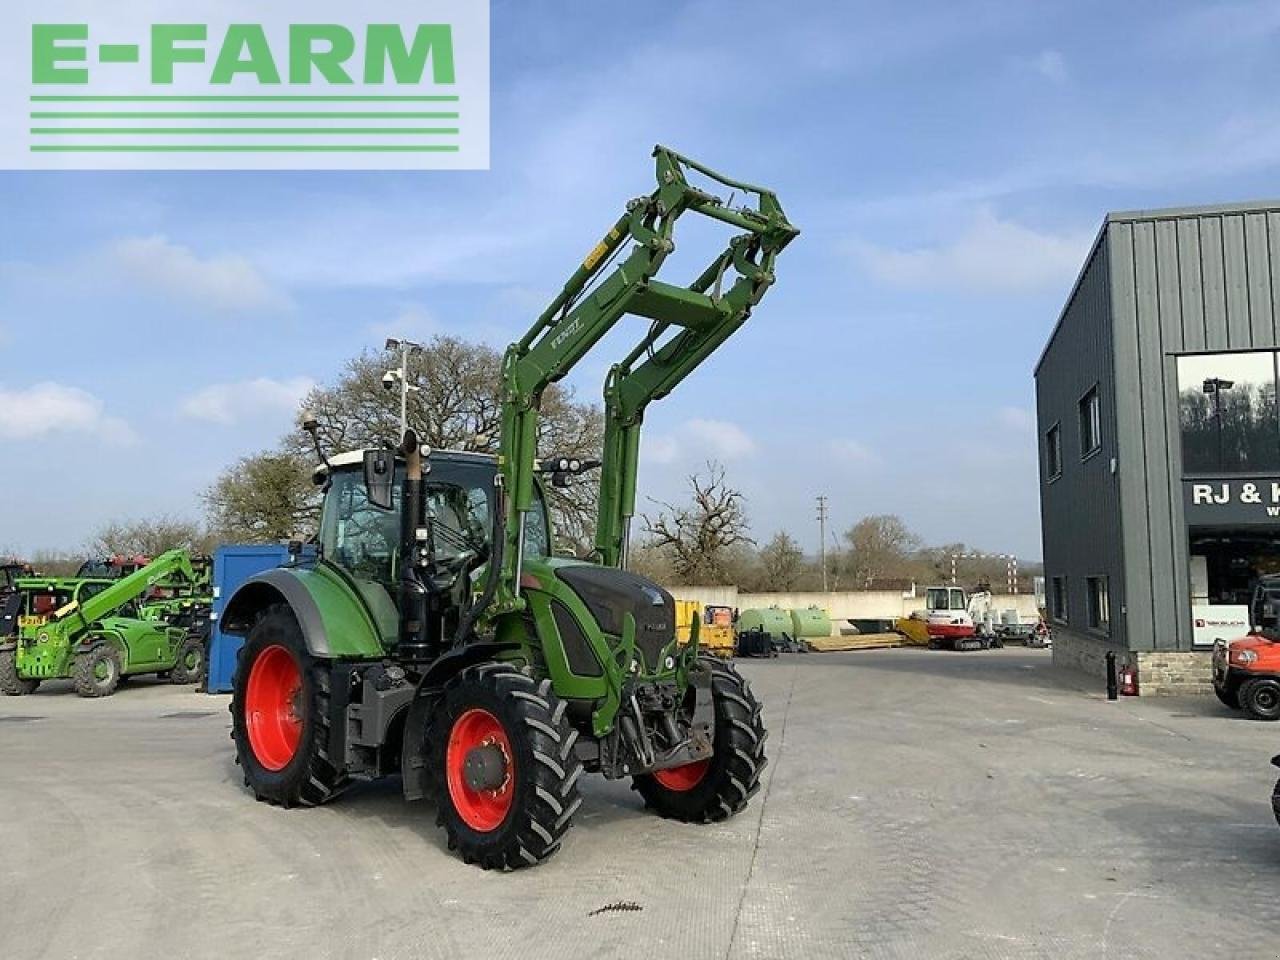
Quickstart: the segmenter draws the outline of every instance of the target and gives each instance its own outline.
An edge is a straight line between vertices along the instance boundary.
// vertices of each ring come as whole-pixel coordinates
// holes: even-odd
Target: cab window
[[[383,510],[370,503],[361,473],[357,471],[340,471],[333,476],[331,488],[326,498],[321,527],[321,542],[325,557],[349,571],[355,577],[380,583],[390,588],[395,583],[399,537],[399,509],[402,486],[398,481],[393,488],[393,510]]]

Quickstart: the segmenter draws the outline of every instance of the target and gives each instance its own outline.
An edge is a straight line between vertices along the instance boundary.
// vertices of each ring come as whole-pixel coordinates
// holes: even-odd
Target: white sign
[[[0,6],[0,169],[487,169],[489,164],[489,0],[135,0],[8,0]]]
[[[1246,636],[1249,631],[1249,607],[1245,605],[1228,605],[1196,604],[1192,607],[1193,635],[1193,647],[1199,649],[1211,648],[1218,639],[1228,642]]]

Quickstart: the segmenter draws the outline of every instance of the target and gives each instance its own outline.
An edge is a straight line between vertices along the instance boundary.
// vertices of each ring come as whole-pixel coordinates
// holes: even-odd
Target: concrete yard
[[[448,853],[430,810],[401,802],[396,781],[360,788],[322,809],[287,811],[252,802],[233,762],[226,699],[141,680],[103,701],[88,701],[53,683],[32,697],[0,699],[0,958],[38,958],[573,958],[643,957],[700,958],[1276,958],[1280,953],[1280,835],[1269,806],[1280,727],[1241,720],[1210,699],[1107,701],[1051,668],[1048,652],[1016,650],[966,653],[888,650],[788,657],[741,666],[766,704],[770,760],[764,788],[744,814],[721,826],[686,826],[647,815],[626,785],[587,779],[584,804],[562,851],[540,868],[504,875],[466,866]]]

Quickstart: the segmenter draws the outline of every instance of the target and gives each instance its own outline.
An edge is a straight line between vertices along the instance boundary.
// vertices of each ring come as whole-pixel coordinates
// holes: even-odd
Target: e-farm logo
[[[272,3],[270,21],[250,22],[188,17],[194,7],[216,14],[219,3],[173,3],[175,18],[159,22],[114,14],[104,19],[51,19],[55,2],[25,4],[35,16],[26,26],[23,59],[30,65],[20,138],[7,137],[7,166],[94,168],[488,168],[488,2],[437,0],[430,2],[375,0],[359,4],[360,18],[313,18],[317,8],[350,14],[356,3]],[[298,7],[305,17],[288,18],[288,7]]]

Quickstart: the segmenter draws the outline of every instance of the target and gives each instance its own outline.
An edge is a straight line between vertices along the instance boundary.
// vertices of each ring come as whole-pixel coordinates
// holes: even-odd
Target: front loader
[[[628,530],[635,508],[639,430],[647,404],[666,395],[744,323],[773,282],[775,257],[796,235],[772,192],[719,175],[666,148],[657,147],[657,190],[633,200],[527,333],[507,350],[503,363],[500,455],[425,450],[411,429],[391,448],[327,456],[310,421],[324,497],[317,554],[253,577],[228,600],[219,630],[244,636],[230,709],[236,752],[246,785],[259,800],[292,807],[324,803],[355,781],[400,774],[406,799],[433,799],[451,848],[481,867],[510,869],[538,863],[558,849],[579,805],[582,773],[630,779],[648,806],[667,817],[696,822],[719,821],[741,810],[759,787],[766,736],[759,703],[732,665],[701,653],[696,619],[686,646],[678,646],[674,600],[663,587],[626,570]],[[604,390],[606,430],[601,462],[538,456],[538,415],[542,395],[628,314],[649,322],[636,348],[610,370]],[[543,484],[562,485],[596,465],[602,470],[595,549],[589,560],[556,557]],[[689,212],[735,227],[737,234],[691,285],[677,288],[654,278],[674,246],[674,223]],[[750,202],[738,208],[690,182],[698,178]]]
[[[93,578],[19,578],[15,584],[21,603],[14,632],[0,638],[0,692],[13,696],[31,694],[46,679],[73,679],[77,693],[86,697],[109,696],[125,678],[148,673],[167,676],[175,683],[194,682],[202,662],[187,631],[161,620],[144,620],[136,615],[136,603],[158,582],[172,577],[196,578],[187,552],[175,549],[131,573],[116,580]]]

